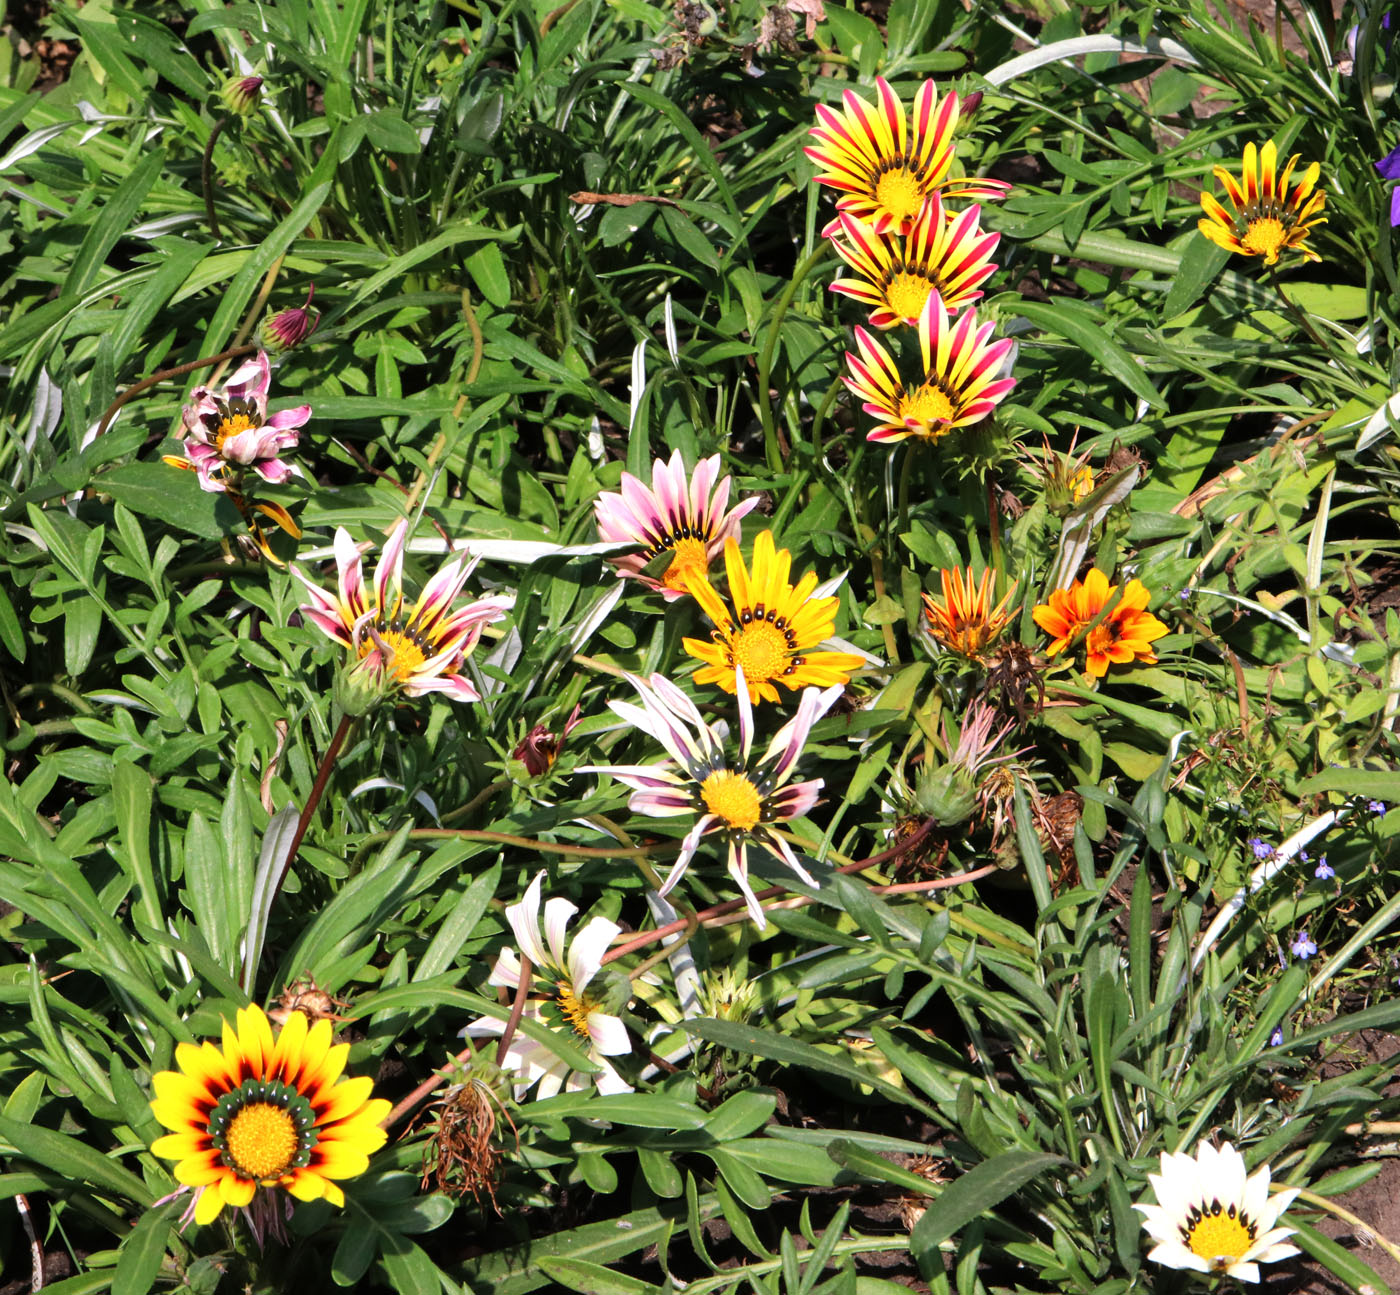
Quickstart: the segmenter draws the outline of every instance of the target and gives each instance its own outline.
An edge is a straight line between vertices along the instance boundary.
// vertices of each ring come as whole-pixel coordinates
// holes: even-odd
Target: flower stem
[[[242,356],[258,349],[254,344],[243,344],[235,346],[211,356],[202,358],[152,374],[126,390],[109,405],[98,426],[96,435],[101,436],[107,429],[118,411],[128,402],[151,387],[165,380],[183,376],[198,369]]]
[[[769,397],[771,371],[780,333],[780,326],[798,291],[811,269],[830,253],[824,240],[798,264],[786,288],[776,303],[759,360],[757,373],[758,405],[763,430],[765,459],[768,469],[775,471],[781,470],[783,463],[774,416]]]
[[[221,241],[221,232],[215,209],[213,191],[212,163],[214,147],[228,121],[228,117],[221,117],[214,125],[211,131],[202,156],[201,169],[201,180],[206,213],[211,233],[216,242]]]
[[[1300,324],[1312,341],[1325,352],[1332,354],[1332,349],[1317,331],[1305,311],[1285,293],[1277,275],[1276,267],[1269,265],[1268,270],[1271,284],[1288,311]]]
[[[531,984],[533,967],[529,958],[522,950],[519,958],[520,964],[519,979],[512,1007],[499,1041],[495,1062],[498,1068],[503,1068],[508,1051],[521,1019]]]
[[[304,837],[311,818],[319,804],[339,753],[354,721],[350,715],[343,715],[321,760],[311,792],[302,810],[293,839],[283,859],[268,900],[269,911],[275,901]]]

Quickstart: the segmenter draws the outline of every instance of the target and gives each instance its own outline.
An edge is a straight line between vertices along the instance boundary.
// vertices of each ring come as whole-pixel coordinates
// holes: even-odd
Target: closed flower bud
[[[926,770],[919,780],[915,794],[915,810],[921,815],[934,818],[940,826],[948,827],[957,825],[969,819],[977,806],[977,789],[969,770],[957,762]]]
[[[301,343],[314,332],[320,321],[320,314],[310,309],[314,293],[314,283],[309,289],[306,301],[302,307],[285,309],[268,319],[263,328],[263,340],[268,349],[277,353],[291,349]]]
[[[252,75],[243,75],[229,78],[221,88],[220,95],[230,111],[240,116],[249,116],[259,104],[260,94],[264,81],[263,77]]]

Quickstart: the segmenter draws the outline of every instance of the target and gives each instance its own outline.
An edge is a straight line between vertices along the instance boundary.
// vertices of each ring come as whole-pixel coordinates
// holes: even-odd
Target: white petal
[[[601,1056],[628,1055],[632,1050],[629,1034],[620,1018],[598,1011],[589,1012],[586,1020],[587,1028],[595,1050]]]
[[[565,965],[565,957],[564,953],[568,923],[577,911],[577,906],[562,897],[555,897],[546,902],[544,909],[544,928],[549,950],[549,967],[563,969]]]
[[[603,958],[612,942],[622,929],[618,924],[597,915],[575,936],[569,949],[567,966],[570,982],[575,992],[581,991],[600,970]]]
[[[620,1077],[610,1064],[599,1058],[600,1073],[592,1077],[596,1083],[597,1091],[603,1095],[611,1095],[635,1091],[633,1087]]]
[[[537,966],[547,965],[547,956],[540,938],[539,917],[541,890],[545,873],[536,873],[525,894],[519,902],[506,908],[506,917],[515,935],[521,952]]]

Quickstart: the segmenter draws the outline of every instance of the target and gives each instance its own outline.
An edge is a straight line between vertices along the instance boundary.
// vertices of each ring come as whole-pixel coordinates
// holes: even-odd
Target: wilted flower
[[[749,702],[778,701],[777,682],[794,691],[809,686],[846,685],[851,672],[865,663],[863,657],[850,653],[811,650],[832,635],[838,598],[814,596],[818,581],[815,573],[807,572],[795,587],[789,583],[791,553],[776,549],[771,531],[764,530],[755,540],[752,573],[746,568],[735,539],[726,540],[724,552],[733,612],[703,574],[688,576],[688,588],[715,626],[711,641],[683,638],[685,651],[705,664],[693,676],[698,684],[714,683],[730,694],[736,691],[738,678],[744,679]]]
[[[978,584],[974,582],[973,570],[970,565],[964,574],[960,568],[941,569],[942,600],[925,592],[923,599],[930,634],[944,647],[971,660],[981,660],[984,652],[993,645],[1003,632],[1009,620],[1009,607],[1018,582],[1013,581],[1000,601],[992,607],[991,588],[995,573],[988,567]]]
[[[1107,577],[1095,567],[1082,581],[1077,579],[1069,589],[1053,590],[1047,603],[1036,606],[1031,613],[1036,624],[1053,638],[1046,655],[1053,658],[1086,631],[1086,673],[1093,678],[1103,678],[1110,664],[1137,661],[1150,664],[1157,660],[1149,644],[1169,632],[1167,626],[1146,610],[1149,599],[1147,588],[1137,578],[1128,581],[1118,602],[1092,630],[1087,628],[1101,615],[1119,588],[1108,584]]]
[[[996,180],[952,177],[951,170],[956,156],[955,135],[961,109],[958,93],[950,91],[940,103],[933,80],[926,80],[914,97],[912,126],[900,99],[884,78],[875,78],[876,106],[848,90],[843,96],[844,112],[817,105],[817,124],[809,133],[818,143],[803,150],[817,167],[816,181],[844,192],[836,207],[870,225],[877,232],[907,233],[928,199],[934,194],[993,200],[1004,195],[1011,186]]]
[[[270,366],[266,352],[260,351],[241,366],[219,392],[200,385],[192,393],[194,403],[182,409],[184,439],[181,444],[205,491],[218,493],[234,488],[248,468],[270,483],[284,483],[292,474],[293,468],[279,457],[282,451],[294,447],[300,439],[297,430],[309,420],[312,410],[309,404],[267,415],[267,396],[270,384]]]
[[[620,493],[601,493],[594,503],[599,538],[606,542],[629,542],[638,545],[641,551],[610,559],[623,576],[634,576],[671,602],[687,594],[686,580],[690,575],[705,576],[727,541],[740,537],[740,520],[759,503],[758,495],[744,500],[726,512],[732,477],[720,477],[720,455],[702,459],[688,479],[679,449],[668,462],[654,461],[650,490],[629,473],[623,473]],[[664,552],[670,554],[669,564],[660,581],[645,574],[646,566]]]
[[[984,702],[977,702],[968,708],[955,740],[946,719],[944,733],[949,762],[937,767],[927,766],[919,781],[915,794],[915,808],[920,815],[935,818],[941,826],[953,826],[969,818],[978,805],[982,770],[1012,759],[1018,752],[996,755],[998,747],[1015,725],[1008,721],[997,729],[998,713]],[[1014,793],[1014,782],[1008,791]]]
[[[539,777],[550,772],[569,734],[581,721],[581,707],[576,704],[558,736],[542,723],[536,724],[514,749],[512,758],[521,762],[530,777]]]
[[[955,428],[974,424],[989,416],[1016,384],[1014,378],[996,376],[1013,343],[1011,339],[990,340],[995,326],[989,322],[979,327],[974,309],[955,318],[951,316],[936,293],[930,293],[918,318],[918,334],[923,373],[916,383],[906,386],[892,357],[876,339],[859,326],[854,331],[859,356],[848,352],[846,358],[851,375],[842,381],[879,422],[866,436],[872,442],[893,443],[914,436],[933,441]]]
[[[314,332],[320,321],[320,313],[310,309],[314,294],[314,284],[310,284],[304,306],[284,309],[267,320],[263,327],[262,333],[265,345],[271,350],[278,352],[286,351],[298,345]]]
[[[1232,253],[1263,257],[1266,265],[1274,265],[1285,250],[1294,249],[1313,262],[1322,259],[1306,242],[1313,228],[1327,220],[1322,214],[1326,193],[1317,189],[1321,165],[1313,162],[1290,190],[1290,180],[1300,155],[1290,157],[1281,175],[1276,174],[1278,150],[1271,139],[1259,151],[1252,142],[1244,146],[1241,178],[1237,181],[1225,167],[1215,167],[1212,174],[1223,187],[1233,212],[1228,210],[1212,194],[1201,192],[1200,203],[1205,215],[1197,222],[1202,235]]]
[[[476,565],[459,554],[428,582],[411,611],[406,611],[402,588],[402,566],[408,523],[401,520],[390,533],[370,588],[364,582],[360,552],[344,527],[336,530],[334,546],[339,579],[337,594],[328,593],[294,566],[293,570],[309,592],[313,601],[299,609],[321,631],[354,654],[356,661],[350,672],[356,685],[364,689],[366,700],[400,690],[411,698],[441,691],[455,701],[478,702],[478,691],[460,671],[486,625],[504,617],[512,602],[508,597],[488,597],[451,610]]]
[[[1158,1203],[1134,1205],[1144,1216],[1143,1227],[1156,1243],[1147,1258],[1165,1266],[1257,1283],[1260,1278],[1258,1263],[1284,1260],[1300,1252],[1284,1242],[1295,1230],[1275,1225],[1299,1192],[1288,1188],[1269,1196],[1270,1172],[1267,1164],[1248,1177],[1243,1157],[1226,1141],[1219,1150],[1201,1142],[1194,1157],[1183,1152],[1161,1154],[1161,1173],[1148,1175]]]
[[[220,90],[220,95],[229,110],[240,116],[247,116],[258,106],[261,89],[264,83],[264,78],[254,75],[240,75],[226,79]]]
[[[517,1031],[508,1046],[502,1068],[518,1074],[517,1096],[538,1082],[537,1098],[554,1097],[563,1087],[576,1092],[595,1082],[599,1093],[610,1094],[633,1091],[606,1059],[630,1053],[632,1047],[623,1020],[605,1010],[606,1003],[588,989],[601,968],[603,956],[621,928],[615,923],[597,915],[569,941],[566,928],[578,907],[559,896],[545,902],[543,937],[539,920],[544,872],[536,874],[522,899],[504,910],[521,951],[532,965],[532,988],[543,996],[527,1001],[523,1017],[552,1029],[566,1030],[599,1068],[596,1076],[575,1071],[549,1047]],[[503,948],[488,979],[489,985],[518,989],[522,965],[514,949]],[[480,1018],[461,1031],[468,1037],[500,1037],[506,1023],[492,1018]]]
[[[750,765],[753,730],[752,706],[742,667],[736,665],[740,742],[739,760],[731,766],[725,755],[722,735],[707,725],[691,700],[663,675],[653,673],[649,683],[628,675],[642,702],[642,707],[615,701],[608,704],[621,718],[660,741],[678,768],[673,773],[668,765],[592,766],[578,771],[606,773],[635,789],[628,806],[636,812],[664,818],[698,812],[701,816],[684,839],[680,853],[660,892],[666,895],[685,871],[703,835],[720,833],[728,842],[728,871],[744,895],[751,916],[761,929],[767,921],[748,881],[747,848],[751,842],[775,855],[809,885],[815,884],[787,842],[769,825],[803,816],[816,802],[823,780],[789,783],[812,727],[844,691],[839,684],[825,691],[805,688],[795,715],[775,734],[763,756]]]
[[[1305,929],[1298,932],[1289,947],[1292,954],[1301,960],[1305,961],[1318,952],[1318,947],[1314,941],[1309,938],[1308,931]]]
[[[236,1029],[224,1021],[222,1052],[211,1043],[176,1045],[177,1071],[160,1071],[151,1078],[156,1098],[150,1105],[157,1120],[172,1132],[158,1139],[151,1148],[155,1155],[175,1161],[175,1180],[194,1190],[193,1217],[196,1224],[210,1223],[224,1207],[249,1208],[259,1188],[282,1188],[299,1200],[323,1199],[342,1207],[345,1195],[335,1182],[362,1174],[368,1168],[368,1156],[387,1140],[381,1122],[391,1110],[389,1101],[370,1098],[374,1082],[368,1077],[342,1079],[350,1045],[332,1045],[332,1026],[326,1019],[311,1025],[303,1012],[290,1013],[275,1040],[265,1013],[256,1005],[238,1011]],[[274,1206],[264,1198],[260,1222],[278,1227]]]

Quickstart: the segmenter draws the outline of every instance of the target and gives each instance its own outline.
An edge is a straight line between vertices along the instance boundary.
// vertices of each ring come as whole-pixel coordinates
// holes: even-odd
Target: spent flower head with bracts
[[[685,651],[703,663],[693,676],[698,684],[713,683],[733,694],[742,682],[750,702],[778,701],[777,682],[794,691],[809,686],[846,685],[852,672],[864,664],[864,658],[853,653],[811,650],[833,635],[837,597],[816,595],[817,575],[808,571],[795,586],[789,583],[791,553],[776,549],[771,531],[763,530],[755,540],[752,572],[745,565],[736,540],[726,540],[724,554],[732,611],[704,575],[687,576],[688,589],[715,626],[711,641],[683,638]]]
[[[761,758],[751,760],[754,731],[752,706],[741,666],[736,666],[740,745],[737,762],[726,758],[723,733],[706,724],[692,700],[662,675],[653,673],[649,681],[628,675],[643,705],[614,701],[608,704],[619,717],[661,742],[671,759],[658,765],[589,766],[578,772],[606,773],[634,789],[628,805],[635,812],[664,818],[698,812],[700,816],[684,839],[678,857],[660,891],[664,897],[681,878],[705,834],[722,834],[728,845],[727,869],[743,894],[752,919],[762,929],[767,921],[748,881],[748,848],[751,843],[775,855],[809,885],[815,884],[785,839],[772,830],[771,825],[803,816],[814,806],[824,781],[790,782],[813,725],[842,694],[843,686],[804,689],[795,715],[775,734]]]
[[[569,939],[568,926],[578,907],[560,896],[544,902],[544,923],[541,929],[541,903],[544,872],[535,875],[522,899],[504,910],[521,952],[531,963],[532,989],[538,996],[527,1001],[523,1017],[546,1028],[564,1031],[598,1068],[596,1076],[578,1071],[545,1044],[516,1031],[511,1040],[501,1067],[518,1075],[517,1097],[538,1083],[537,1098],[549,1098],[564,1089],[578,1092],[593,1082],[603,1095],[633,1091],[606,1058],[630,1054],[631,1044],[625,1025],[618,1016],[609,1012],[594,983],[608,948],[621,929],[618,924],[597,915]],[[506,947],[499,954],[487,984],[519,989],[522,965],[516,950]],[[506,1023],[492,1018],[478,1018],[461,1032],[471,1038],[500,1038]]]
[[[192,392],[193,403],[182,410],[183,434],[182,449],[198,475],[200,487],[208,492],[236,491],[245,472],[251,470],[268,483],[279,484],[291,477],[295,469],[280,457],[283,451],[297,446],[299,430],[312,415],[310,404],[267,415],[270,368],[267,352],[258,351],[218,390],[199,385]],[[165,460],[177,466],[186,466],[182,460],[172,457]]]
[[[817,124],[808,132],[818,142],[803,149],[817,167],[816,181],[841,191],[837,209],[869,224],[878,233],[907,233],[929,199],[938,192],[948,197],[998,199],[1011,187],[1000,181],[951,175],[956,153],[955,135],[963,104],[956,92],[950,90],[940,102],[933,80],[926,80],[915,95],[911,122],[898,95],[883,78],[875,78],[876,105],[848,90],[843,94],[844,111],[817,105]]]
[[[941,569],[942,599],[924,592],[925,615],[930,634],[943,647],[970,660],[980,661],[988,649],[995,645],[1010,620],[1010,605],[1018,583],[1014,580],[1000,601],[992,607],[991,590],[995,572],[989,567],[978,582],[974,582],[973,569],[969,566],[965,573],[959,568]]]
[[[1270,1170],[1267,1163],[1248,1176],[1243,1158],[1228,1141],[1217,1150],[1203,1141],[1194,1156],[1181,1152],[1161,1154],[1161,1173],[1148,1175],[1158,1203],[1134,1205],[1144,1216],[1143,1227],[1155,1244],[1147,1259],[1164,1266],[1255,1283],[1260,1279],[1259,1264],[1286,1259],[1300,1252],[1285,1241],[1295,1230],[1277,1226],[1280,1217],[1298,1194],[1298,1189],[1285,1189],[1270,1196]]]
[[[980,287],[998,266],[990,260],[1001,236],[983,231],[979,224],[981,209],[976,205],[961,213],[946,213],[936,192],[915,220],[907,236],[877,234],[871,226],[843,213],[830,234],[832,248],[860,277],[838,279],[830,285],[832,291],[857,299],[870,307],[869,323],[877,329],[889,329],[901,324],[915,326],[931,293],[936,293],[949,311],[958,311],[983,297]]]
[[[1317,188],[1321,165],[1314,161],[1289,188],[1300,154],[1290,157],[1281,174],[1277,173],[1277,147],[1271,139],[1260,150],[1251,142],[1244,147],[1240,180],[1223,167],[1214,167],[1213,175],[1224,188],[1230,211],[1212,194],[1202,191],[1200,201],[1204,215],[1197,224],[1202,235],[1231,253],[1263,257],[1266,265],[1275,265],[1284,251],[1295,250],[1308,260],[1317,261],[1322,257],[1306,243],[1312,230],[1327,219],[1322,214],[1326,193]]]
[[[866,436],[872,442],[894,443],[913,436],[933,441],[955,428],[974,424],[987,417],[1015,386],[1015,378],[996,376],[1013,345],[1012,339],[990,340],[995,326],[988,321],[979,328],[972,308],[954,319],[936,294],[930,293],[917,319],[923,374],[913,385],[905,384],[892,357],[876,339],[859,326],[854,331],[859,356],[848,352],[846,356],[851,375],[842,380],[863,404],[863,409],[881,421]]]
[[[176,1045],[177,1070],[154,1074],[152,1113],[170,1132],[152,1144],[153,1154],[176,1162],[172,1173],[178,1182],[194,1190],[193,1220],[200,1225],[214,1220],[225,1205],[247,1209],[260,1189],[282,1188],[303,1202],[320,1199],[341,1207],[345,1196],[336,1181],[354,1177],[366,1171],[369,1156],[387,1140],[381,1122],[391,1110],[389,1101],[371,1098],[373,1081],[367,1077],[343,1079],[349,1044],[332,1044],[332,1025],[327,1019],[310,1026],[305,1013],[291,1012],[275,1039],[265,1013],[256,1005],[237,1011],[236,1027],[224,1022],[221,1050],[212,1043]],[[269,1209],[263,1219],[276,1219]]]
[[[467,657],[474,649],[484,626],[504,617],[513,602],[509,597],[486,597],[453,609],[476,564],[459,553],[428,582],[410,611],[406,606],[402,588],[402,565],[407,536],[407,521],[399,521],[389,535],[371,586],[364,581],[361,554],[346,529],[338,528],[334,540],[339,586],[334,594],[323,589],[293,565],[293,570],[313,599],[299,609],[323,633],[350,651],[352,659],[344,700],[353,705],[351,694],[362,694],[367,708],[376,698],[401,691],[411,698],[439,692],[456,701],[480,701],[479,693],[461,671]]]
[[[1123,588],[1122,596],[1104,618],[1088,632],[1085,642],[1087,675],[1095,679],[1104,677],[1109,665],[1137,661],[1150,664],[1157,660],[1150,644],[1168,632],[1168,627],[1146,610],[1150,595],[1141,581],[1131,578]],[[1031,612],[1035,623],[1053,638],[1046,655],[1053,658],[1071,644],[1096,620],[1117,594],[1119,586],[1109,584],[1106,576],[1095,567],[1083,580],[1076,580],[1070,588],[1052,591],[1046,604],[1037,605]]]
[[[594,505],[599,538],[606,542],[631,542],[641,551],[609,559],[623,576],[633,576],[671,602],[687,595],[686,579],[691,575],[705,576],[728,540],[740,537],[740,520],[760,502],[757,495],[726,509],[733,478],[720,475],[720,455],[714,455],[700,461],[688,477],[679,449],[668,462],[654,461],[650,489],[629,473],[623,473],[620,492],[599,494]],[[669,565],[660,580],[645,574],[646,566],[663,553],[670,554]]]

